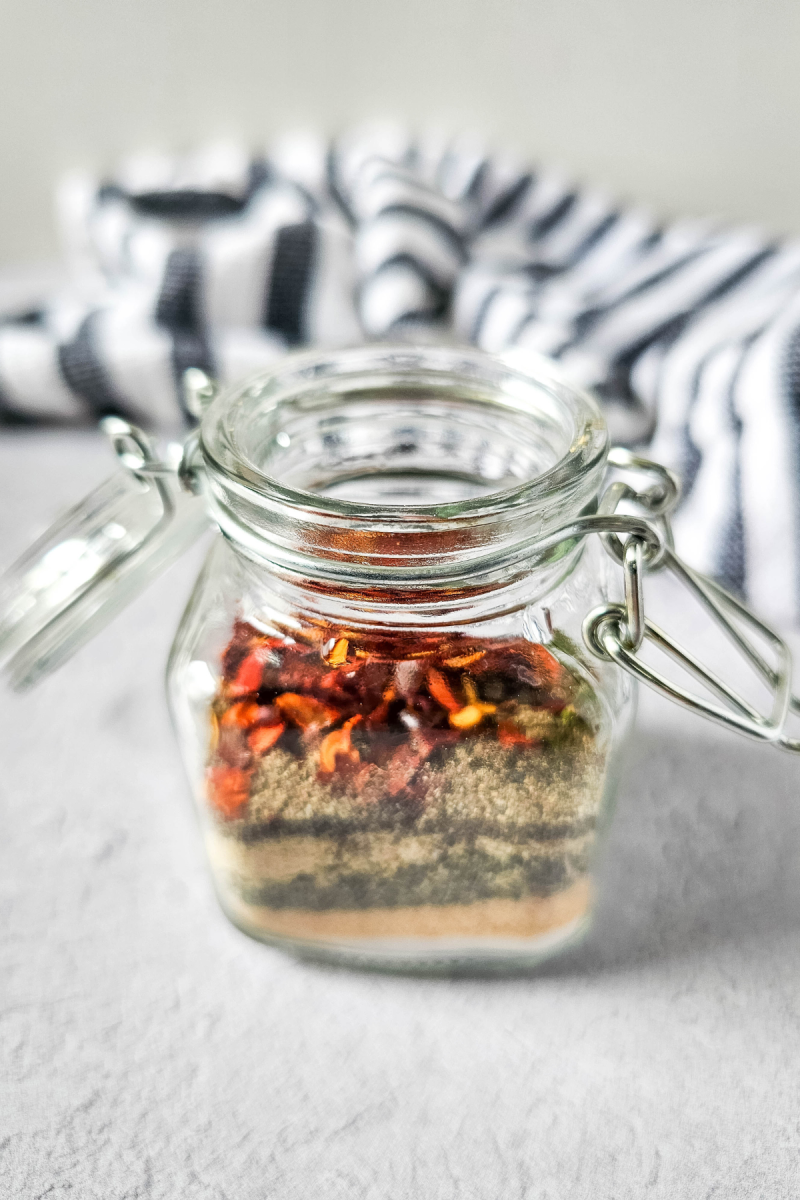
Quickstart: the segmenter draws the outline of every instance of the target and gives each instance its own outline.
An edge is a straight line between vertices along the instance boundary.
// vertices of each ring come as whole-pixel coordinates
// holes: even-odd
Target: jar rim
[[[593,399],[563,377],[556,364],[530,351],[515,350],[496,355],[461,346],[372,343],[343,349],[296,352],[214,400],[201,424],[200,445],[205,463],[205,491],[211,514],[225,535],[248,556],[300,578],[339,581],[357,576],[365,586],[419,587],[423,579],[431,586],[473,586],[482,569],[497,587],[526,555],[526,548],[592,504],[600,488],[608,449],[607,426]],[[420,504],[353,501],[287,482],[265,468],[262,459],[285,445],[321,445],[322,414],[334,412],[340,421],[354,395],[371,398],[385,384],[382,412],[387,420],[408,401],[408,411],[424,412],[426,389],[462,422],[463,430],[488,419],[505,446],[527,446],[525,463],[535,465],[544,445],[551,460],[515,485],[459,499]],[[316,440],[293,439],[291,419],[305,420],[310,412]],[[391,388],[404,397],[393,407]],[[367,420],[366,442],[376,436]]]
[[[409,521],[458,517],[476,517],[542,500],[567,486],[575,476],[606,460],[608,437],[605,421],[593,398],[566,378],[555,362],[531,350],[516,347],[494,355],[471,347],[376,342],[328,351],[312,350],[296,351],[230,390],[223,391],[206,412],[201,427],[201,446],[206,465],[214,472],[258,497],[273,496],[288,505],[336,515],[362,518],[367,521],[392,515],[407,525]],[[272,411],[311,385],[355,380],[360,374],[400,373],[428,378],[434,373],[476,377],[487,368],[510,382],[540,389],[571,411],[574,427],[573,436],[565,452],[548,469],[514,486],[461,500],[417,505],[376,503],[343,499],[288,485],[262,468],[243,451],[241,433],[255,406],[267,400]],[[522,407],[524,398],[506,393]]]

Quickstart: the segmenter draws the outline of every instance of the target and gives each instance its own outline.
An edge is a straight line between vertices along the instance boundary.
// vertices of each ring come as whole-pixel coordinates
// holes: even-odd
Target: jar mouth
[[[607,451],[607,428],[592,399],[566,381],[552,362],[525,350],[491,355],[467,347],[370,344],[342,350],[295,353],[215,400],[201,424],[201,443],[207,470],[207,494],[213,514],[231,540],[270,562],[293,555],[323,563],[436,574],[490,553],[500,554],[552,529],[590,503],[599,488]]]

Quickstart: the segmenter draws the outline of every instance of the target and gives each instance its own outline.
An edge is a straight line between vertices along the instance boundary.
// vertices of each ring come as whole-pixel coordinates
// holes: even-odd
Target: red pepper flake
[[[216,748],[216,758],[228,766],[246,769],[252,765],[252,756],[248,744],[245,730],[237,726],[228,726],[221,729]]]
[[[284,724],[257,727],[250,732],[247,739],[251,750],[254,754],[261,756],[268,752],[277,742],[285,730],[286,724]]]
[[[498,740],[500,744],[507,748],[511,748],[516,746],[530,748],[537,746],[541,743],[525,736],[513,722],[507,721],[498,723]]]
[[[443,674],[434,668],[428,668],[426,679],[429,694],[443,707],[450,713],[454,713],[462,708],[462,704],[453,694]]]
[[[240,664],[259,635],[257,630],[247,622],[237,620],[234,625],[231,638],[222,655],[224,677],[228,682],[234,678]]]
[[[338,667],[342,665],[346,662],[349,648],[349,640],[344,637],[336,639],[331,639],[322,647],[322,657],[329,666],[334,667]]]
[[[324,728],[340,719],[340,714],[338,710],[312,697],[303,696],[292,692],[286,692],[276,698],[274,704],[281,712],[304,731],[311,731]]]
[[[248,728],[255,724],[261,708],[257,703],[250,701],[238,701],[230,706],[222,716],[220,722],[222,727],[236,726],[243,728]]]
[[[309,760],[317,759],[319,780],[359,797],[365,804],[396,796],[405,805],[424,803],[430,775],[421,769],[431,756],[476,735],[495,738],[503,747],[534,751],[543,744],[536,723],[523,726],[510,717],[515,704],[525,704],[545,714],[561,711],[571,696],[569,675],[548,649],[519,637],[475,639],[453,635],[448,638],[394,634],[370,640],[329,626],[291,630],[291,636],[271,637],[240,620],[224,655],[224,678],[211,715],[212,730],[207,781],[209,802],[221,816],[231,819],[245,812],[254,765],[284,740]],[[302,743],[288,731],[293,728],[302,731]],[[351,732],[360,724],[357,741]]]
[[[207,782],[207,793],[210,804],[226,819],[233,819],[239,816],[247,805],[249,797],[250,781],[250,771],[232,767],[213,767],[208,771]]]
[[[267,656],[270,652],[267,647],[259,647],[246,655],[239,666],[233,681],[228,685],[227,694],[233,698],[240,697],[257,692],[261,685]]]
[[[417,659],[410,659],[397,662],[394,668],[394,676],[397,689],[400,695],[409,702],[413,702],[416,696],[425,673],[425,665]]]
[[[304,647],[293,646],[286,651],[277,667],[270,666],[265,670],[264,687],[271,691],[296,693],[315,692],[319,689],[320,683],[326,672],[325,666],[317,653]]]
[[[543,646],[535,643],[530,645],[529,652],[534,661],[539,679],[539,686],[546,688],[554,688],[563,682],[564,671],[559,661]]]
[[[496,712],[496,705],[484,703],[472,703],[449,715],[449,722],[456,729],[470,729],[480,724],[485,716]]]
[[[317,648],[320,647],[325,639],[325,634],[323,630],[318,628],[309,626],[292,630],[292,637],[298,641]]]
[[[331,732],[325,737],[320,746],[319,755],[319,763],[320,773],[324,776],[331,776],[341,765],[339,760],[344,759],[346,763],[357,765],[361,762],[358,749],[352,746],[351,737],[351,729],[362,720],[360,715],[349,719],[342,728]]]
[[[258,705],[253,715],[252,726],[273,726],[282,723],[282,717],[274,705]]]
[[[388,720],[391,704],[397,699],[397,691],[393,682],[390,682],[384,690],[381,701],[376,708],[367,715],[366,720],[367,726],[371,728],[385,724]]]
[[[449,658],[444,660],[444,666],[451,668],[458,669],[466,667],[480,660],[485,655],[485,651],[480,650],[475,652]]]

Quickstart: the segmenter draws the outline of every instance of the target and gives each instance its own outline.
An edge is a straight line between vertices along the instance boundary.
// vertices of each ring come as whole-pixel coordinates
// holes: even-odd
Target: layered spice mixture
[[[223,657],[223,676],[211,710],[212,738],[205,789],[213,818],[208,847],[226,906],[243,922],[268,934],[309,938],[471,936],[531,936],[564,926],[582,915],[588,903],[587,869],[603,787],[605,748],[597,732],[598,706],[591,689],[544,647],[522,639],[418,638],[364,639],[342,631],[307,630],[289,637],[269,636],[239,620]]]

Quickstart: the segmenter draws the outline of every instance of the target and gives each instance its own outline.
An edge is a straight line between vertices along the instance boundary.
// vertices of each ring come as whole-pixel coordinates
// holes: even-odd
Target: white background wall
[[[0,264],[52,258],[56,247],[51,212],[52,181],[63,168],[78,164],[105,168],[126,150],[187,144],[210,136],[241,135],[257,143],[286,125],[315,124],[330,128],[365,116],[394,115],[471,125],[536,157],[561,163],[575,173],[652,204],[662,212],[715,212],[734,219],[755,220],[778,232],[800,228],[800,6],[794,0],[415,0],[0,0]]]

